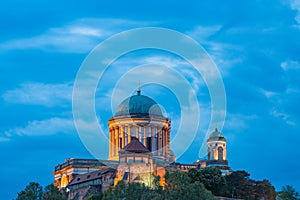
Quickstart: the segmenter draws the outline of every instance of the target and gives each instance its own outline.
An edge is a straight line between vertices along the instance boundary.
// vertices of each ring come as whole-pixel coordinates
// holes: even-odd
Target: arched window
[[[223,148],[222,147],[218,147],[218,160],[223,160]]]

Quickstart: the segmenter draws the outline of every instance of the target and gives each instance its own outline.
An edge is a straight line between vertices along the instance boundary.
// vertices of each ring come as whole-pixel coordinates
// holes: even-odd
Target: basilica
[[[171,125],[171,121],[163,115],[161,108],[152,98],[142,95],[139,87],[136,94],[127,98],[120,103],[114,116],[108,120],[109,134],[109,152],[107,160],[87,159],[66,159],[63,163],[56,165],[53,173],[55,186],[68,194],[69,199],[84,199],[93,193],[102,192],[118,183],[122,179],[125,183],[132,182],[140,182],[150,187],[152,186],[154,176],[160,176],[160,184],[164,187],[164,175],[167,170],[176,170],[187,171],[192,168],[200,169],[207,167],[214,167],[219,168],[224,175],[230,172],[226,155],[226,139],[217,128],[211,133],[207,141],[207,159],[203,160],[199,160],[189,164],[176,162],[176,158],[171,149],[170,145]]]

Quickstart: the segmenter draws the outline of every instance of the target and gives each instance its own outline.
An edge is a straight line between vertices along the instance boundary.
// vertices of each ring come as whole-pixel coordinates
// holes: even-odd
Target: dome
[[[131,115],[131,117],[138,115],[137,116],[141,117],[141,115],[145,117],[149,117],[149,115],[155,115],[163,117],[162,112],[158,104],[152,99],[146,96],[140,94],[139,90],[137,95],[135,95],[131,96],[125,99],[118,107],[116,111],[115,116],[118,116]]]
[[[216,128],[214,132],[211,133],[208,139],[208,141],[226,141],[225,137],[223,136],[221,132],[219,132],[217,128]]]

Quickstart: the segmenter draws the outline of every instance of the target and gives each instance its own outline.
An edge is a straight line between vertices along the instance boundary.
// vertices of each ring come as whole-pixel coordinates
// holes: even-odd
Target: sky
[[[251,174],[251,178],[258,180],[269,179],[278,191],[285,184],[290,184],[300,191],[299,131],[300,109],[300,1],[294,0],[236,1],[197,1],[193,0],[181,1],[94,1],[85,2],[63,1],[15,1],[0,2],[0,109],[0,150],[1,166],[0,199],[13,199],[30,181],[36,181],[45,186],[53,182],[53,171],[55,166],[68,158],[94,158],[81,140],[74,124],[72,112],[72,92],[77,73],[84,60],[97,45],[113,35],[133,28],[160,27],[174,30],[187,35],[199,43],[215,63],[221,75],[226,93],[226,116],[222,132],[227,139],[227,146],[229,165],[234,170],[245,170]],[[142,94],[149,96],[159,103],[167,116],[172,120],[172,139],[180,127],[182,108],[177,94],[166,85],[156,84],[158,78],[166,77],[167,83],[173,86],[182,84],[176,78],[168,77],[168,70],[173,70],[185,77],[196,97],[200,110],[200,124],[193,142],[177,161],[184,163],[191,163],[199,159],[199,150],[208,127],[212,113],[211,96],[203,77],[185,60],[179,56],[168,52],[146,49],[121,56],[107,68],[100,80],[95,93],[95,107],[100,126],[107,134],[107,122],[123,98],[135,92],[127,88],[141,79]],[[161,70],[154,71],[147,68],[135,68],[146,63],[167,66]],[[107,147],[99,141],[99,152],[107,153]],[[143,80],[154,78],[152,84],[143,84]],[[176,153],[177,146],[170,146]]]

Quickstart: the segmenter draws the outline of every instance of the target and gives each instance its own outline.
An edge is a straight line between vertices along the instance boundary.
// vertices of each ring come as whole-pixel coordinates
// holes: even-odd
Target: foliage
[[[207,167],[199,171],[200,181],[201,182],[203,183],[206,189],[210,190],[213,194],[217,196],[220,195],[220,192],[225,185],[226,184],[225,179],[222,175],[221,171],[219,169],[211,167]]]
[[[268,180],[265,180],[261,181],[255,181],[254,189],[255,191],[255,199],[259,199],[263,197],[265,199],[269,199],[271,200],[276,199],[276,192],[274,187]]]
[[[223,192],[223,196],[230,197],[245,199],[249,200],[262,199],[271,200],[276,199],[276,194],[274,186],[267,180],[259,181],[257,181],[250,179],[250,174],[245,171],[236,171],[225,177],[226,181],[226,185],[224,190]]]
[[[49,185],[45,187],[44,196],[44,200],[66,200],[67,198],[62,195],[59,190],[56,186],[53,185],[55,184],[49,184]]]
[[[214,199],[214,198],[211,192],[205,189],[204,185],[198,181],[197,180],[195,181],[190,178],[188,173],[177,171],[174,172],[166,174],[166,183],[165,190],[166,196],[165,194],[166,199],[192,199],[190,200],[197,199],[202,200]]]
[[[142,183],[138,183],[134,182],[126,184],[121,180],[115,187],[111,187],[104,193],[94,194],[87,198],[89,200],[112,200],[116,199],[137,200],[141,199],[146,200],[171,200],[176,199],[205,200],[214,199],[213,195],[243,199],[248,200],[254,200],[259,199],[272,200],[276,199],[276,194],[274,186],[267,180],[259,181],[250,179],[250,174],[245,171],[236,171],[224,177],[222,175],[220,170],[212,167],[208,167],[201,170],[191,169],[187,172],[175,171],[173,172],[167,171],[165,175],[165,183],[164,190],[160,185],[160,177],[155,175],[153,182],[153,188],[148,187]],[[38,183],[32,182],[26,186],[24,190],[18,193],[17,200],[67,200],[53,184],[46,186],[44,192],[42,187]],[[299,194],[293,187],[286,185],[277,195],[283,200],[298,200]]]
[[[285,185],[279,193],[278,192],[278,197],[279,197],[283,200],[295,200],[299,199],[298,197],[300,196],[298,192],[296,192],[296,191],[292,186],[288,185],[286,185],[286,187]]]
[[[191,183],[197,182],[195,181],[200,181],[200,175],[199,170],[198,170],[194,168],[190,169],[188,172],[188,176],[189,176],[191,180],[190,179]]]
[[[25,188],[24,190],[18,193],[18,195],[17,200],[42,200],[43,198],[43,190],[42,186],[39,185],[41,184],[34,182],[30,182]]]
[[[251,186],[252,184],[249,178],[250,176],[250,174],[245,171],[235,171],[237,172],[233,172],[229,175],[225,177],[226,181],[227,187],[225,194],[225,196],[239,198],[243,198],[247,197],[253,193],[253,191],[251,191]]]
[[[190,178],[192,183],[198,181],[204,184],[205,188],[210,191],[215,195],[218,196],[222,194],[222,190],[223,191],[226,184],[225,178],[223,177],[221,172],[219,169],[211,167],[208,167],[201,170],[191,169],[188,171],[188,175]]]
[[[150,188],[141,183],[129,183],[125,185],[121,180],[115,187],[105,192],[103,198],[105,200],[117,199],[136,200],[142,199],[145,200],[165,200],[163,199],[170,200],[176,199],[205,200],[214,199],[214,198],[210,191],[206,190],[203,184],[198,181],[192,182],[187,173],[178,171],[174,171],[176,172],[166,173],[165,177],[166,181],[165,189],[163,191],[159,184],[159,177],[155,177],[154,183],[154,188]]]
[[[149,200],[154,198],[154,190],[152,190],[141,183],[137,183],[133,182],[125,185],[126,184],[122,181],[119,181],[115,188],[108,190],[104,193],[103,200],[108,200],[121,199],[132,200],[145,199],[145,200],[149,199]]]
[[[57,187],[56,188],[53,184],[49,184],[49,185],[45,187],[45,191],[43,191],[43,187],[38,183],[34,182],[30,182],[25,188],[25,189],[18,193],[17,200],[66,200],[67,198],[62,195],[59,191]]]
[[[102,200],[103,198],[103,193],[98,193],[100,194],[94,194],[88,197],[87,200]]]
[[[158,190],[162,190],[162,186],[160,184],[160,176],[154,176],[153,183],[154,189]]]

